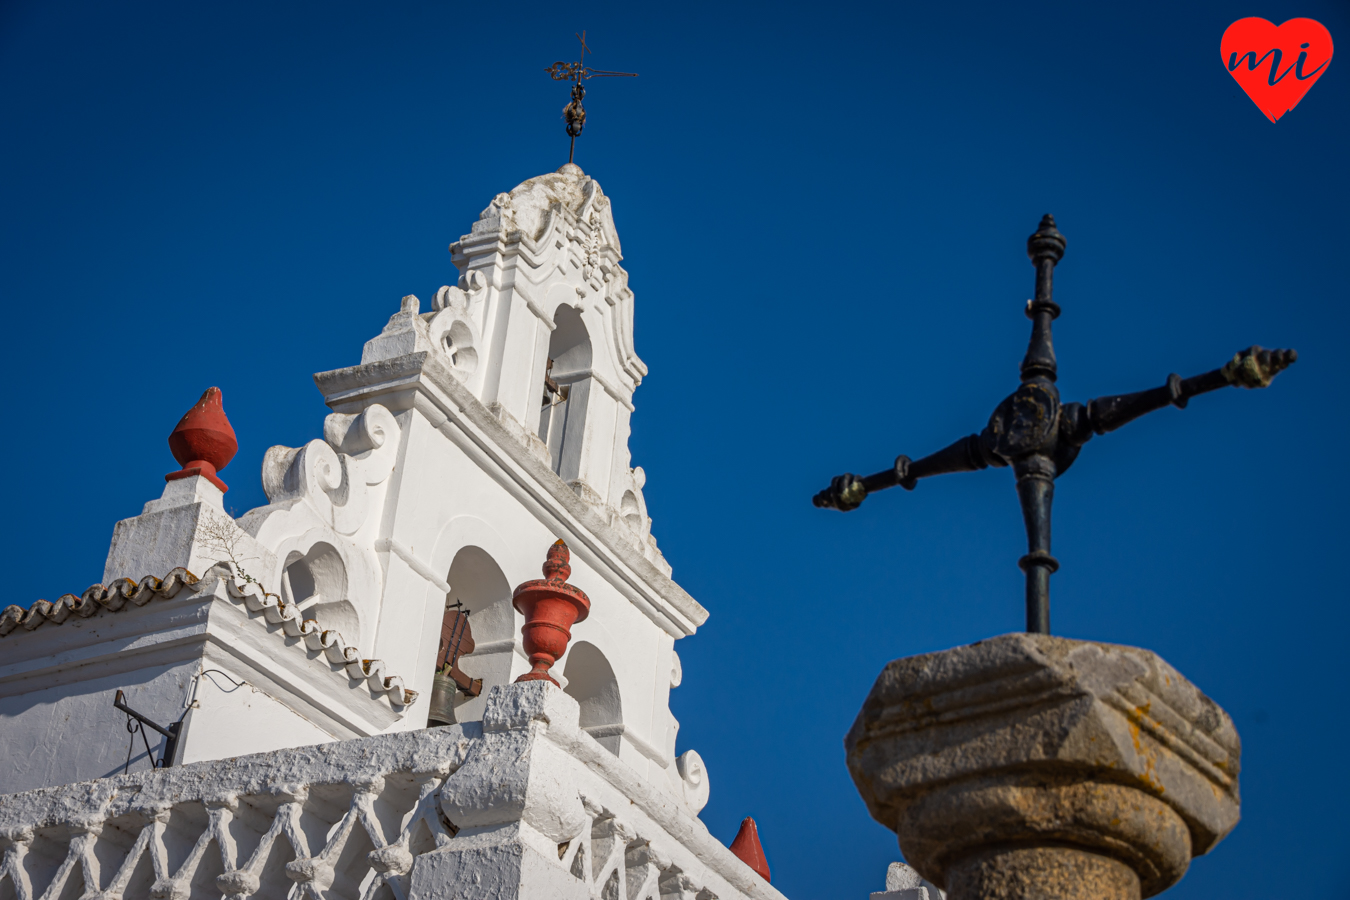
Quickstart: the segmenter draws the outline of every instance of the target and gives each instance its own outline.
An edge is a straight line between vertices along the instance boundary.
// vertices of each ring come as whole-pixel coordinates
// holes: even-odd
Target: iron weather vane
[[[1185,409],[1190,397],[1229,386],[1262,389],[1298,358],[1295,350],[1267,350],[1254,346],[1240,352],[1220,368],[1186,379],[1171,373],[1163,386],[1135,393],[1097,398],[1086,403],[1061,403],[1056,383],[1057,369],[1050,324],[1062,311],[1052,298],[1053,269],[1065,252],[1066,242],[1048,213],[1027,243],[1029,257],[1036,268],[1035,298],[1027,302],[1026,315],[1033,321],[1029,346],[1020,368],[1021,386],[997,406],[985,428],[917,461],[898,455],[892,468],[863,478],[848,473],[833,478],[830,487],[816,494],[812,502],[818,507],[849,511],[858,507],[868,494],[898,485],[912,491],[919,479],[946,473],[1012,466],[1028,539],[1028,553],[1018,561],[1026,577],[1027,632],[1049,634],[1049,580],[1060,564],[1051,554],[1051,510],[1055,478],[1068,470],[1089,438],[1115,430],[1143,415],[1170,405]]]
[[[582,81],[595,77],[638,77],[636,73],[617,72],[592,69],[583,64],[586,52],[592,52],[585,42],[585,31],[576,36],[581,44],[581,54],[578,62],[572,63],[557,61],[544,70],[556,81],[573,81],[570,102],[564,107],[563,116],[566,122],[566,130],[571,140],[569,151],[569,164],[573,162],[576,138],[581,134],[585,124],[586,112],[582,102],[586,92]]]

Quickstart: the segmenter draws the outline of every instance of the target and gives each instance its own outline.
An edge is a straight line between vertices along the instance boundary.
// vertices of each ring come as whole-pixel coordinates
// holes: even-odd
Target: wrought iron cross
[[[1169,405],[1184,409],[1190,397],[1228,386],[1262,388],[1298,358],[1294,350],[1267,350],[1254,346],[1240,352],[1220,368],[1187,379],[1171,374],[1164,386],[1141,392],[1097,398],[1085,404],[1061,403],[1056,385],[1057,370],[1050,325],[1062,310],[1052,299],[1053,272],[1067,245],[1048,213],[1027,243],[1028,254],[1036,270],[1035,298],[1027,302],[1026,315],[1033,321],[1029,347],[1021,366],[1021,386],[995,409],[986,428],[917,461],[899,455],[891,469],[861,478],[848,473],[834,478],[829,487],[813,497],[814,506],[848,511],[857,508],[869,493],[898,485],[912,491],[918,479],[946,473],[1012,466],[1027,533],[1029,552],[1018,561],[1026,577],[1027,632],[1049,633],[1049,580],[1060,564],[1051,554],[1051,509],[1055,478],[1071,466],[1083,445],[1095,434],[1108,433],[1143,415]]]
[[[574,63],[556,62],[545,69],[554,80],[574,81],[569,104],[563,108],[563,116],[566,122],[566,131],[571,139],[568,164],[573,162],[576,137],[580,135],[584,127],[586,114],[582,101],[585,95],[585,89],[581,81],[595,77],[638,77],[636,73],[617,72],[591,69],[583,64],[586,52],[592,52],[585,42],[585,30],[577,36],[581,44],[581,55],[579,61]]]

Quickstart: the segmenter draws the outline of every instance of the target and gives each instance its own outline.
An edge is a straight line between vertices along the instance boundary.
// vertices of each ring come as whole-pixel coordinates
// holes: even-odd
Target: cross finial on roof
[[[581,81],[595,77],[637,77],[637,73],[620,72],[591,69],[584,64],[585,53],[593,52],[586,43],[584,30],[577,37],[581,45],[580,59],[574,63],[556,62],[545,69],[554,80],[574,81],[569,104],[563,109],[563,116],[567,124],[566,130],[572,140],[569,150],[569,164],[573,162],[576,137],[580,135],[584,127],[586,114],[582,101],[586,91]]]

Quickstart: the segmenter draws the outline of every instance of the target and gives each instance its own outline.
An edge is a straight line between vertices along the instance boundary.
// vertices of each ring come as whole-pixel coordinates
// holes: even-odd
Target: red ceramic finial
[[[546,580],[551,583],[565,583],[571,574],[570,559],[570,553],[564,542],[560,538],[548,550],[542,570]]]
[[[533,667],[531,671],[518,677],[516,682],[547,681],[557,686],[558,682],[549,675],[549,668],[565,653],[570,637],[570,626],[585,619],[589,613],[590,601],[584,592],[566,582],[571,573],[568,547],[560,538],[549,550],[543,568],[545,579],[528,581],[518,586],[513,593],[513,605],[527,620],[522,629],[525,650]]]
[[[770,881],[770,870],[757,833],[757,828],[753,818],[747,817],[742,822],[738,833],[730,846],[731,852],[758,874],[764,878],[766,882]]]
[[[223,410],[222,393],[218,387],[210,387],[182,418],[170,434],[168,441],[173,456],[183,468],[179,471],[167,474],[164,480],[171,481],[198,475],[204,476],[224,493],[229,488],[217,475],[218,470],[225,468],[238,450],[236,435]]]

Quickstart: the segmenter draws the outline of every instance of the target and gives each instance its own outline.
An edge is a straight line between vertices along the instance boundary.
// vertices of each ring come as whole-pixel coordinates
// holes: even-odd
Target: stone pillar
[[[851,776],[875,819],[895,831],[907,862],[955,900],[1134,900],[1161,892],[1181,879],[1192,857],[1210,851],[1238,822],[1239,739],[1229,715],[1155,654],[1141,649],[1034,634],[1009,634],[956,649],[893,661],[878,678],[845,741]]]

